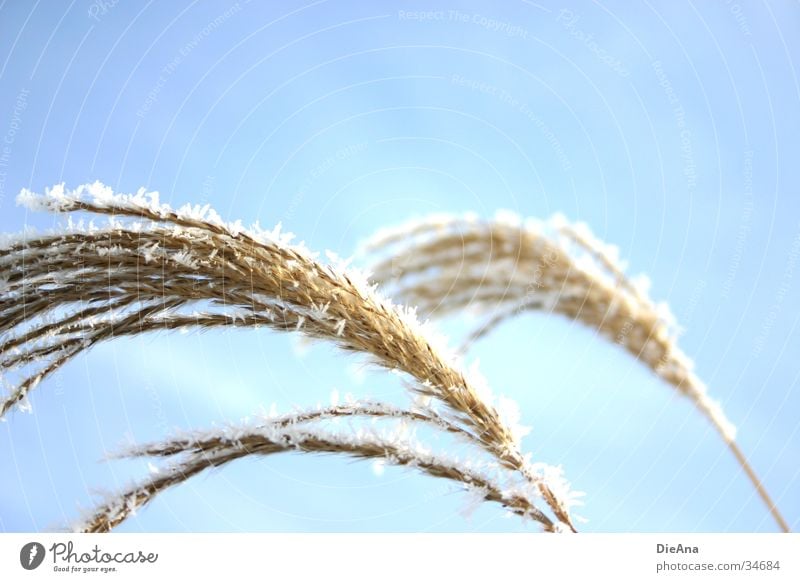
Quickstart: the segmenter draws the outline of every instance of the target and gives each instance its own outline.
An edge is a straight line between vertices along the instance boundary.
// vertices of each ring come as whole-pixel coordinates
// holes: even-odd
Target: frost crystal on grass
[[[336,324],[334,329],[336,334],[336,335],[341,337],[344,331],[344,328],[346,324],[346,320],[344,319],[340,319]]]
[[[372,462],[372,472],[376,477],[380,477],[384,475],[386,461],[383,459],[378,459]]]

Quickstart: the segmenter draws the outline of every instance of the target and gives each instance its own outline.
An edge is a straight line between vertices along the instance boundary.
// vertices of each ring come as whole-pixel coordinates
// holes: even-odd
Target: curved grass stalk
[[[266,422],[258,427],[273,427],[277,429],[287,429],[300,424],[317,423],[321,421],[340,418],[373,418],[398,420],[412,424],[427,425],[443,432],[452,434],[466,442],[480,448],[481,444],[473,434],[454,423],[449,421],[430,408],[403,409],[387,403],[368,401],[356,401],[343,404],[337,404],[266,418]],[[182,453],[189,449],[194,449],[200,446],[196,437],[188,435],[183,437],[177,436],[165,441],[127,449],[111,458],[123,458],[141,456],[155,456],[166,457]]]
[[[287,422],[275,422],[260,428],[237,428],[196,435],[190,438],[184,436],[127,451],[124,456],[161,456],[182,458],[164,470],[160,470],[149,478],[113,496],[93,511],[87,519],[75,526],[74,530],[87,533],[108,532],[169,488],[183,483],[207,469],[223,466],[238,459],[288,452],[346,455],[360,459],[381,459],[393,465],[412,467],[430,476],[451,480],[480,495],[483,500],[499,503],[514,514],[537,521],[547,532],[559,531],[559,526],[537,508],[524,488],[514,488],[502,485],[498,479],[487,472],[486,468],[474,467],[454,459],[431,453],[412,441],[402,440],[393,435],[384,436],[363,432],[350,435],[344,435],[294,426],[308,420],[302,413]]]
[[[461,350],[489,333],[505,320],[527,311],[538,310],[556,313],[595,329],[608,340],[620,345],[665,381],[691,400],[722,437],[782,530],[789,531],[788,525],[735,441],[736,430],[718,403],[709,396],[706,386],[693,371],[693,363],[677,345],[677,325],[666,304],[656,304],[648,296],[646,279],[629,279],[617,257],[617,249],[597,240],[585,225],[568,223],[560,216],[547,222],[525,221],[506,213],[491,222],[469,217],[436,216],[380,232],[364,245],[364,252],[377,258],[371,268],[374,280],[396,299],[415,305],[424,315],[440,315],[467,310],[490,313],[487,319],[467,339]]]
[[[369,354],[380,367],[403,372],[415,380],[413,390],[444,403],[458,423],[476,437],[482,447],[508,469],[517,471],[538,488],[557,520],[574,531],[566,503],[534,469],[519,448],[519,430],[497,412],[479,376],[462,371],[455,356],[416,320],[415,314],[380,296],[361,274],[340,265],[322,263],[301,245],[290,245],[290,236],[223,222],[209,207],[185,207],[177,211],[158,203],[157,194],[140,191],[134,195],[118,195],[97,182],[68,193],[59,185],[42,196],[24,190],[17,200],[32,208],[68,213],[81,211],[111,217],[109,226],[102,228],[74,226],[60,233],[12,241],[0,249],[3,283],[0,289],[0,372],[20,375],[0,407],[0,417],[17,404],[24,404],[29,391],[64,363],[98,343],[116,337],[179,327],[208,327],[243,324],[292,331],[332,342],[346,350]],[[200,313],[186,313],[190,308],[200,308]]]

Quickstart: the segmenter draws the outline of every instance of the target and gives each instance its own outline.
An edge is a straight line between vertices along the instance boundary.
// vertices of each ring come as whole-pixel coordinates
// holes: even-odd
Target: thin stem
[[[791,529],[783,517],[743,453],[735,441],[728,441],[728,446],[761,498],[767,506],[771,515],[784,533],[790,533]]]

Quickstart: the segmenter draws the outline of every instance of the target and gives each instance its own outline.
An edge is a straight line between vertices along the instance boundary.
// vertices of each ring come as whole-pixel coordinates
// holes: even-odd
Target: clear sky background
[[[158,190],[169,203],[209,202],[227,219],[283,225],[316,250],[331,249],[346,257],[377,228],[434,212],[493,214],[498,207],[541,218],[557,212],[589,223],[598,236],[619,246],[631,273],[648,272],[654,299],[668,301],[685,330],[680,342],[739,430],[739,441],[793,528],[800,528],[800,332],[800,163],[800,83],[795,65],[800,51],[800,6],[795,2],[465,2],[152,2],[0,1],[0,188],[0,231],[55,227],[60,219],[14,206],[18,190],[101,180],[119,191]],[[140,463],[101,462],[123,443],[244,418],[276,402],[280,410],[327,401],[332,389],[404,403],[402,384],[325,345],[302,346],[292,337],[264,330],[155,335],[102,344],[39,387],[31,399],[34,414],[13,413],[0,427],[0,531],[44,530],[68,523],[97,499],[96,490],[116,490],[147,471]],[[775,526],[719,437],[687,402],[621,351],[579,325],[554,317],[528,315],[506,324],[472,351],[495,392],[516,399],[532,432],[522,442],[536,459],[561,465],[574,488],[585,492],[585,531],[775,531]],[[446,484],[408,471],[341,459],[290,455],[239,462],[170,491],[120,528],[124,531],[529,531],[533,529],[489,504],[464,517],[465,497]],[[461,327],[443,322],[455,343]]]

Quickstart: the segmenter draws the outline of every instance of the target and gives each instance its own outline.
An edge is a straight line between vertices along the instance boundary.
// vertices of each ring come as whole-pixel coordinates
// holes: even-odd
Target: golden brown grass
[[[327,263],[279,232],[225,223],[209,207],[172,210],[144,191],[128,196],[117,195],[98,183],[70,192],[58,186],[43,196],[24,191],[19,200],[35,209],[108,216],[109,224],[100,228],[73,224],[54,234],[23,237],[0,246],[0,369],[10,390],[0,405],[0,417],[15,407],[27,407],[27,394],[56,369],[97,344],[121,336],[180,329],[247,327],[299,333],[366,356],[383,369],[401,373],[426,404],[400,409],[381,402],[349,403],[268,419],[262,424],[172,438],[130,450],[128,455],[170,458],[172,465],[102,503],[78,529],[86,531],[109,531],[162,492],[206,470],[242,458],[284,452],[322,453],[383,460],[451,481],[540,525],[544,531],[575,531],[569,507],[575,502],[559,470],[529,460],[520,447],[521,430],[513,417],[499,413],[490,390],[477,372],[468,372],[429,326],[419,324],[413,310],[393,304],[366,277],[332,257]],[[366,246],[375,259],[373,279],[384,292],[430,316],[475,309],[486,314],[485,322],[467,339],[464,349],[509,318],[528,310],[544,310],[581,322],[622,347],[689,399],[720,433],[784,532],[789,528],[735,442],[735,429],[692,369],[691,360],[678,348],[675,322],[666,307],[652,302],[643,283],[627,278],[612,249],[596,240],[586,228],[559,220],[523,223],[506,215],[490,222],[469,218],[435,217],[381,233]],[[423,448],[401,427],[423,425],[457,439],[472,450],[469,463]],[[326,419],[345,417],[400,423],[395,431],[339,433],[323,430]]]
[[[463,371],[458,362],[416,319],[413,313],[384,299],[358,272],[322,262],[300,245],[294,245],[277,230],[272,232],[244,228],[239,224],[226,224],[209,207],[174,210],[159,203],[153,194],[117,195],[98,183],[69,192],[58,186],[42,197],[23,190],[19,200],[33,208],[67,213],[84,212],[111,217],[108,227],[69,228],[63,232],[8,242],[0,251],[4,284],[0,298],[0,367],[11,380],[11,389],[0,410],[3,416],[15,405],[25,406],[27,394],[56,369],[96,344],[119,336],[179,328],[242,325],[297,332],[333,343],[346,350],[370,355],[378,366],[407,374],[415,391],[444,405],[448,422],[466,434],[503,467],[518,474],[545,502],[555,519],[543,519],[543,512],[527,511],[550,532],[558,527],[574,530],[568,510],[569,500],[558,496],[548,479],[520,451],[518,430],[502,418],[493,405],[491,395],[478,378]],[[164,487],[181,481],[173,475]],[[153,495],[164,488],[152,487]]]
[[[498,503],[514,514],[539,522],[545,531],[552,532],[557,529],[551,519],[536,507],[525,489],[513,490],[483,469],[473,468],[470,464],[431,453],[415,443],[410,443],[394,434],[381,435],[363,432],[350,435],[336,434],[312,428],[297,427],[317,418],[313,413],[300,413],[255,428],[233,427],[226,431],[216,430],[207,434],[194,434],[139,447],[127,452],[123,456],[141,456],[179,457],[178,461],[125,491],[116,494],[97,508],[74,529],[88,533],[109,531],[165,490],[183,482],[209,468],[220,467],[238,459],[284,452],[319,453],[343,455],[361,459],[380,459],[397,466],[410,466],[427,475],[459,483],[483,500]],[[320,415],[369,415],[384,416],[383,407],[372,407],[367,410],[345,406],[321,411]],[[407,416],[398,410],[393,416]],[[410,414],[412,420],[420,420],[416,414]]]
[[[504,321],[521,313],[537,310],[558,314],[591,327],[608,340],[619,345],[693,402],[721,435],[782,530],[789,531],[788,526],[735,441],[736,430],[718,403],[710,398],[706,386],[694,372],[692,362],[677,345],[677,326],[667,306],[655,304],[647,294],[647,281],[627,278],[613,248],[596,239],[585,225],[568,223],[559,216],[545,222],[531,220],[524,222],[512,215],[503,212],[494,220],[438,216],[382,231],[364,245],[364,251],[374,257],[373,278],[395,299],[416,306],[423,315],[440,315],[467,310],[488,313],[486,319],[468,338],[462,349],[489,333]]]

